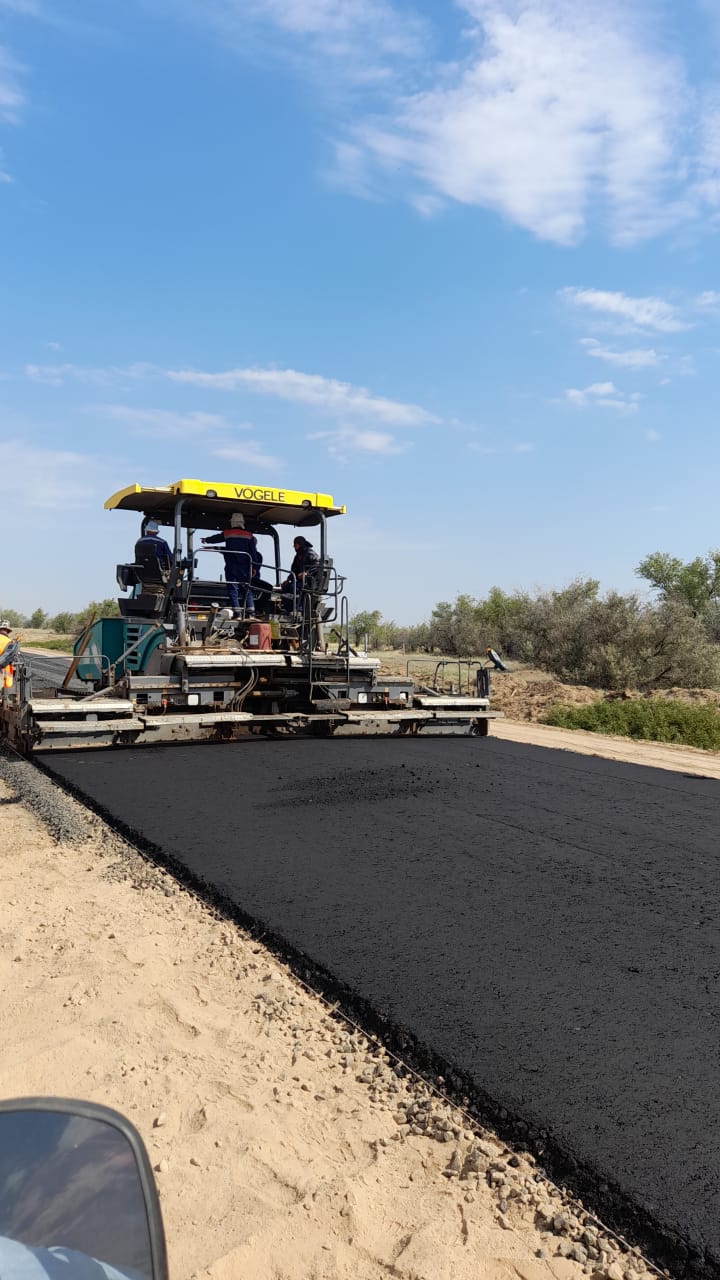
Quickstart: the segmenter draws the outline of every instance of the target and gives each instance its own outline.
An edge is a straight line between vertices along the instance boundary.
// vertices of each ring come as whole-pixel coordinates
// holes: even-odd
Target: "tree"
[[[705,557],[699,556],[685,564],[678,558],[662,552],[650,553],[635,569],[636,574],[650,583],[664,601],[679,600],[688,605],[695,615],[702,615],[712,603],[720,599],[720,550],[710,550]]]
[[[113,598],[106,598],[101,601],[91,601],[80,611],[74,616],[74,625],[77,630],[85,627],[94,613],[96,618],[118,617],[120,612],[117,600]]]
[[[382,613],[378,610],[372,611],[361,611],[351,617],[349,624],[351,643],[357,646],[365,643],[366,636],[369,648],[377,648],[379,644],[379,633],[382,621]]]
[[[30,627],[34,629],[44,629],[48,621],[48,614],[41,608],[36,608],[30,617],[29,622]]]
[[[67,611],[59,613],[52,618],[49,623],[49,627],[53,632],[61,634],[69,634],[74,630],[75,624],[75,615]]]
[[[26,624],[26,618],[16,610],[0,607],[0,618],[7,621],[12,628],[16,629]]]

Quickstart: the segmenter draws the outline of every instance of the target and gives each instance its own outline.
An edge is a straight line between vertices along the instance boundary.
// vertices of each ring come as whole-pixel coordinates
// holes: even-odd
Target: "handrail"
[[[341,598],[340,621],[340,632],[345,649],[346,657],[346,678],[349,690],[350,672],[350,652],[349,629],[349,603],[347,597],[343,595]]]
[[[458,692],[462,692],[463,678],[461,668],[466,667],[466,684],[468,695],[471,690],[471,671],[482,669],[484,662],[483,658],[445,658],[439,659],[433,658],[421,659],[417,658],[409,659],[406,664],[406,675],[410,677],[410,669],[413,664],[433,665],[432,685],[437,689],[438,673],[442,667],[443,677],[446,666],[457,667],[458,671],[457,681],[458,685]]]

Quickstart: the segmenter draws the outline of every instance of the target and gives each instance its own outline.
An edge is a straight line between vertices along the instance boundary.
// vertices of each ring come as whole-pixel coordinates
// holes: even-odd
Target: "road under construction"
[[[146,848],[271,942],[416,1060],[445,1071],[449,1087],[470,1096],[499,1129],[546,1151],[548,1164],[679,1274],[720,1274],[720,1096],[717,1089],[718,1049],[720,784],[716,781],[491,739],[254,740],[213,746],[50,754],[43,766]]]
[[[491,648],[461,691],[381,674],[379,661],[351,646],[344,583],[327,551],[327,521],[344,513],[329,495],[184,480],[155,489],[132,485],[109,498],[106,507],[143,517],[134,561],[117,567],[120,617],[91,619],[68,661],[22,654],[0,698],[0,734],[185,880],[280,950],[297,969],[391,1041],[405,1059],[434,1074],[507,1137],[526,1142],[593,1207],[679,1273],[720,1275],[720,1095],[717,1090],[720,980],[719,781],[490,738],[490,668],[504,665]],[[320,552],[303,562],[304,535],[296,536],[293,567],[282,569],[278,527],[313,530]],[[223,545],[225,583],[199,573],[198,530],[215,530],[202,544]],[[162,525],[173,532],[162,556],[140,554]]]

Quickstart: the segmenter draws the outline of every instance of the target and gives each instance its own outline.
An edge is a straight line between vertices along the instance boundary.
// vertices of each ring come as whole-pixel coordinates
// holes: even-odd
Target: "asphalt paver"
[[[720,782],[494,739],[410,740],[295,740],[64,754],[44,758],[57,775],[130,831],[236,903],[241,912],[329,973],[387,1021],[430,1049],[508,1116],[519,1118],[594,1179],[601,1198],[608,1189],[679,1240],[679,1259],[713,1272],[720,1258]]]

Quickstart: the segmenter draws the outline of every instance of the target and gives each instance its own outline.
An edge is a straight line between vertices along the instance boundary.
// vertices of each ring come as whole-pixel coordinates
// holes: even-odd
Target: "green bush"
[[[47,640],[37,641],[32,642],[32,648],[56,651],[68,654],[73,653],[73,640],[61,637],[59,635]]]
[[[631,700],[599,701],[583,706],[556,705],[552,707],[545,718],[545,723],[559,727],[626,736],[637,739],[667,742],[720,751],[720,710],[712,704],[691,704],[669,699],[629,699]]]

